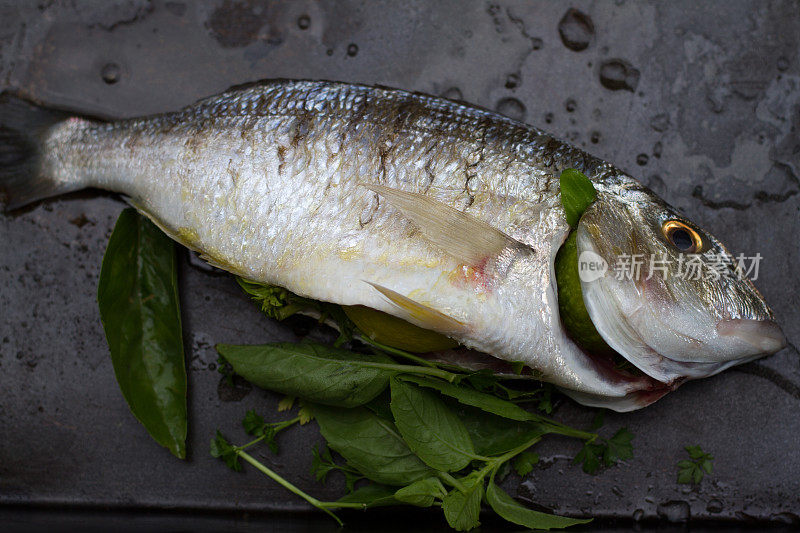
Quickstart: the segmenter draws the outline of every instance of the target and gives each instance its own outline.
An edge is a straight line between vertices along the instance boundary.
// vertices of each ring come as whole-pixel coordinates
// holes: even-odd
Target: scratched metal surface
[[[524,481],[512,475],[506,485],[521,497],[563,513],[630,520],[746,524],[758,521],[797,525],[800,520],[800,359],[800,312],[797,305],[800,189],[800,5],[795,2],[573,2],[593,27],[563,19],[568,4],[515,2],[246,2],[229,0],[204,3],[126,1],[67,3],[0,1],[0,89],[15,89],[49,104],[117,117],[171,110],[234,84],[270,77],[317,78],[381,84],[459,98],[515,116],[572,141],[626,169],[735,249],[764,256],[757,284],[775,310],[791,344],[775,356],[684,387],[649,408],[630,414],[605,416],[609,430],[625,424],[635,433],[635,458],[596,476],[584,475],[568,458],[578,450],[575,442],[550,440],[538,448],[544,461]],[[52,517],[19,511],[19,507],[201,510],[280,513],[300,529],[318,530],[333,524],[306,517],[306,506],[256,473],[234,474],[208,455],[207,444],[216,427],[237,436],[237,422],[249,408],[274,413],[276,396],[246,387],[226,389],[215,369],[214,343],[295,340],[309,333],[305,323],[279,324],[263,319],[230,278],[201,267],[183,252],[180,273],[190,387],[190,458],[182,463],[154,444],[130,414],[115,383],[94,297],[103,249],[123,202],[111,195],[89,192],[44,202],[18,215],[0,215],[0,515],[19,524],[35,515],[41,530],[52,527]],[[313,427],[302,427],[281,437],[282,454],[261,459],[312,493],[331,498],[343,488],[319,486],[309,473],[311,445],[321,440]],[[697,488],[676,485],[676,464],[687,444],[699,444],[715,455],[715,472]],[[587,424],[594,412],[563,400],[556,415],[572,423]],[[412,513],[434,529],[442,527],[440,516]],[[405,514],[388,516],[403,528]]]

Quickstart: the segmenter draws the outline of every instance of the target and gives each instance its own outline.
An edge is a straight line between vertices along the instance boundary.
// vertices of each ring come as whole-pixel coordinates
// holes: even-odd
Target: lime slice
[[[382,344],[410,352],[421,353],[445,350],[458,346],[458,342],[434,331],[424,329],[394,316],[365,306],[357,305],[355,306],[342,306],[343,310],[360,331],[370,338]]]
[[[572,231],[556,255],[555,270],[558,292],[559,310],[562,322],[568,335],[583,349],[595,354],[615,354],[614,350],[607,344],[597,331],[591,320],[583,300],[578,269],[578,264],[576,240],[576,232]]]

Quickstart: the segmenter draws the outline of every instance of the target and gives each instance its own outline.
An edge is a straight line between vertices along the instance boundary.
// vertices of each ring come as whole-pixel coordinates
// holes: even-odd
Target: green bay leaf
[[[187,383],[177,281],[175,244],[152,223],[130,207],[121,213],[109,240],[103,260],[98,287],[98,304],[116,378],[123,395],[132,412],[155,440],[179,458],[186,458],[187,415],[186,398]]]

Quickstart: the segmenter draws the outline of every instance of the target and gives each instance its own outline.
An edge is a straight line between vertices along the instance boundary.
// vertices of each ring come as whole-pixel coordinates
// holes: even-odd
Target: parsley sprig
[[[711,454],[704,452],[699,445],[693,446],[686,446],[685,449],[691,458],[687,460],[682,460],[677,463],[678,470],[677,481],[680,484],[699,484],[706,474],[712,474],[713,466],[712,462],[714,458]]]

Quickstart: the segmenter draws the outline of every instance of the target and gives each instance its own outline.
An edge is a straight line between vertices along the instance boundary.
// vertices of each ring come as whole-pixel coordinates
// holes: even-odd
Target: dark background
[[[763,254],[758,285],[772,306],[791,344],[775,356],[687,385],[645,410],[623,415],[607,413],[605,432],[625,425],[635,433],[635,458],[591,477],[569,462],[579,444],[550,438],[539,447],[542,462],[524,481],[512,474],[505,485],[521,498],[567,514],[625,520],[695,521],[745,525],[751,523],[800,524],[800,387],[798,281],[800,138],[800,5],[796,2],[457,2],[164,2],[130,1],[104,2],[0,2],[0,89],[16,90],[45,103],[108,116],[131,116],[175,109],[235,84],[271,77],[329,79],[385,85],[459,98],[520,118],[575,143],[629,171],[737,251]],[[237,475],[208,455],[208,442],[217,427],[237,442],[245,439],[238,422],[250,407],[276,419],[277,397],[264,391],[224,387],[216,370],[214,344],[295,340],[306,334],[305,323],[279,324],[262,317],[229,276],[213,272],[181,250],[181,287],[190,389],[189,460],[181,462],[156,445],[129,412],[115,382],[94,297],[104,246],[123,203],[110,194],[90,192],[48,201],[15,215],[0,215],[0,522],[46,530],[55,523],[81,525],[92,515],[69,509],[148,510],[148,514],[103,515],[118,528],[188,527],[187,515],[152,514],[161,509],[224,512],[204,522],[209,528],[245,528],[256,523],[279,529],[333,529],[333,521],[305,513],[307,506],[254,470]],[[320,498],[333,498],[342,491],[341,479],[322,487],[309,474],[312,445],[320,440],[313,424],[282,435],[280,456],[261,455],[264,462]],[[715,456],[714,472],[697,487],[676,484],[676,462],[687,457],[683,447],[697,443]],[[369,511],[396,529],[443,526],[441,515],[404,510],[398,515]],[[587,425],[595,412],[563,399],[556,415],[569,423]],[[571,6],[589,16],[593,31],[579,21],[560,25],[568,43],[581,51],[568,48],[559,33],[559,22]],[[368,529],[360,516],[344,514],[350,522]]]

